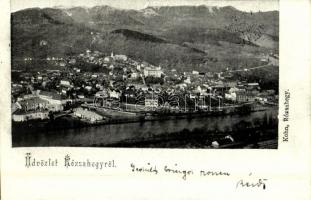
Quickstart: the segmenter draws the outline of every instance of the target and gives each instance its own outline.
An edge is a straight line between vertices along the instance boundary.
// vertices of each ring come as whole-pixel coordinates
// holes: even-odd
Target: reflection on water
[[[203,128],[207,130],[231,130],[233,125],[241,121],[245,121],[252,122],[256,119],[261,119],[266,116],[277,118],[277,109],[271,109],[271,110],[259,112],[255,112],[248,115],[242,116],[235,115],[233,116],[225,116],[211,117],[188,119],[181,119],[161,121],[153,121],[132,123],[118,124],[105,125],[93,127],[89,127],[78,129],[70,129],[58,131],[43,132],[39,133],[23,134],[14,133],[13,138],[13,146],[17,147],[20,146],[88,146],[113,143],[123,140],[141,137],[148,137],[152,135],[157,135],[165,133],[171,133],[181,131],[184,129],[191,131],[196,128]]]

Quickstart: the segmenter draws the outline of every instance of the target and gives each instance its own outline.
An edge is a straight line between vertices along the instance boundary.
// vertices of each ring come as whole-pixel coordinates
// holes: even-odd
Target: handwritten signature
[[[259,179],[255,182],[245,181],[242,179],[238,181],[236,185],[236,188],[240,187],[253,188],[262,188],[264,191],[266,188],[266,183],[267,179]]]

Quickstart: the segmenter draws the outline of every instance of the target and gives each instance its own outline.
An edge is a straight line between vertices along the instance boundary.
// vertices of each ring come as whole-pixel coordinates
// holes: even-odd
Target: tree
[[[251,112],[251,105],[246,104],[242,105],[242,106],[237,108],[238,115],[239,114],[247,114]]]
[[[54,114],[51,110],[48,115],[50,120],[50,121],[54,121]]]

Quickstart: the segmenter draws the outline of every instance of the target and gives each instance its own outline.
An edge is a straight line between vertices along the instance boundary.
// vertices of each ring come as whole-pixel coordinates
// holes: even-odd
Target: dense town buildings
[[[65,70],[43,70],[39,72],[18,72],[18,78],[12,81],[12,111],[14,121],[26,121],[32,119],[48,119],[50,113],[66,112],[63,110],[72,110],[74,116],[79,116],[84,119],[92,121],[102,120],[99,114],[89,112],[79,108],[83,104],[93,104],[94,106],[117,107],[121,110],[128,107],[132,104],[143,111],[142,105],[146,108],[146,112],[151,108],[161,110],[161,109],[182,110],[186,111],[192,109],[211,110],[212,107],[220,109],[221,107],[246,103],[273,103],[277,102],[277,94],[273,89],[263,90],[258,82],[249,82],[235,78],[231,72],[202,72],[194,70],[187,72],[180,72],[175,69],[170,70],[149,64],[144,61],[136,61],[125,55],[114,55],[113,53],[109,56],[97,51],[86,50],[88,51],[75,57],[65,58],[61,58],[49,57],[49,60],[57,61],[59,67],[64,67],[59,61],[65,64]],[[98,67],[95,72],[82,66],[81,63],[94,65]],[[32,58],[24,58],[28,61]]]

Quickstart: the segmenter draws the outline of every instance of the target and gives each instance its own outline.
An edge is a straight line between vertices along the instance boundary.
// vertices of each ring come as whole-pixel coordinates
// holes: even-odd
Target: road
[[[274,65],[268,64],[267,65],[263,65],[255,67],[249,68],[240,69],[236,70],[231,70],[228,72],[232,72],[247,71],[257,69],[268,67],[274,67]]]

